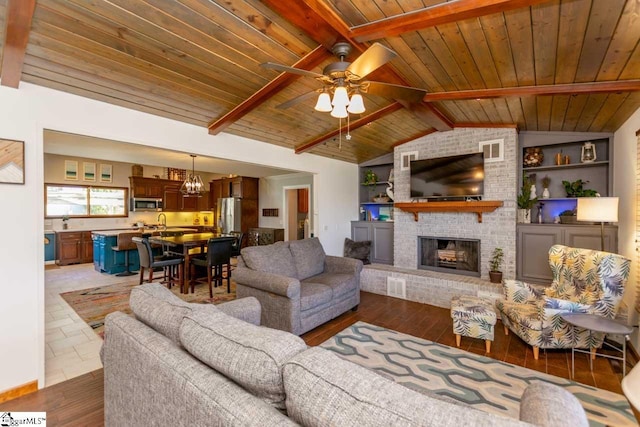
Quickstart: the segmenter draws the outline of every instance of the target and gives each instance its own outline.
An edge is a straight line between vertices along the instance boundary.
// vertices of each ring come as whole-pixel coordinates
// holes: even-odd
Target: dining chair
[[[163,283],[166,283],[168,288],[175,284],[179,285],[182,292],[183,287],[184,267],[184,257],[181,255],[164,253],[159,256],[154,256],[148,238],[138,237],[133,237],[132,240],[137,247],[140,261],[140,279],[139,284],[144,283],[144,270],[149,269],[148,280],[149,284],[154,280],[153,276],[154,268],[163,268]]]
[[[241,255],[240,254],[240,253],[242,246],[245,234],[245,233],[241,232],[233,231],[229,233],[229,234],[235,237],[235,241],[232,246],[232,248],[231,257],[235,258]]]
[[[215,287],[222,286],[222,282],[224,278],[223,271],[223,267],[226,266],[227,292],[230,293],[230,284],[231,272],[230,263],[233,244],[238,240],[234,237],[219,237],[210,239],[207,243],[207,252],[204,254],[198,254],[190,257],[190,280],[191,291],[193,294],[195,287],[195,266],[206,267],[207,271],[207,283],[209,287],[210,298],[213,298],[213,288],[212,283],[215,283]]]

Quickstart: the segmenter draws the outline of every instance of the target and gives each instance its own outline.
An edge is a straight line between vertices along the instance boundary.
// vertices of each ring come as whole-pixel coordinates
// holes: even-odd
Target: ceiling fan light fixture
[[[347,93],[347,89],[343,86],[336,86],[334,94],[332,104],[335,107],[342,107],[346,108],[349,104],[349,98]]]
[[[339,118],[344,118],[348,117],[348,113],[345,105],[335,105],[333,109],[330,114],[332,117]]]
[[[331,99],[329,94],[326,92],[321,92],[317,100],[317,102],[314,108],[316,111],[323,112],[328,112],[332,111]]]
[[[365,112],[365,108],[362,95],[358,92],[357,92],[352,95],[349,105],[347,109],[348,112],[354,114],[361,114]]]

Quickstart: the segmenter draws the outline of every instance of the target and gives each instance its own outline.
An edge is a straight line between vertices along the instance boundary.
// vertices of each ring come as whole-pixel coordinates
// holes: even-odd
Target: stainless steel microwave
[[[130,210],[138,212],[143,211],[162,211],[163,207],[163,200],[154,198],[130,198]]]

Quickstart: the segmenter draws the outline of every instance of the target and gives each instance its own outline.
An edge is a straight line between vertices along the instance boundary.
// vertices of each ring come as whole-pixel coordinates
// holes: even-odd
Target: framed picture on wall
[[[100,164],[100,182],[111,183],[112,181],[112,165],[110,164]]]
[[[65,160],[64,165],[64,179],[67,180],[78,180],[78,163],[77,161],[69,160]]]
[[[24,184],[24,142],[12,140],[0,139],[0,183],[20,184]]]
[[[96,163],[90,162],[83,162],[83,180],[86,181],[90,181],[95,182],[96,180]]]

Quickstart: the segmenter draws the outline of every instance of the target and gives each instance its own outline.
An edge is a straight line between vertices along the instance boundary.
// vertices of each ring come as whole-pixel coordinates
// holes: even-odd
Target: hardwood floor
[[[394,298],[363,292],[358,312],[348,312],[302,336],[311,347],[317,345],[359,320],[454,347],[455,343],[449,310]],[[46,388],[34,393],[0,404],[0,411],[46,411],[49,425],[88,426],[103,426],[103,371],[101,369]],[[490,357],[569,379],[572,352],[563,350],[541,351],[539,360],[534,360],[532,349],[513,334],[504,336],[502,324],[498,321]],[[590,373],[588,357],[584,355],[576,355],[576,380],[589,385],[620,393],[621,365],[614,361],[599,357],[594,361],[594,371]],[[460,348],[473,353],[485,354],[484,341],[463,337]]]

